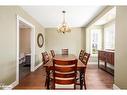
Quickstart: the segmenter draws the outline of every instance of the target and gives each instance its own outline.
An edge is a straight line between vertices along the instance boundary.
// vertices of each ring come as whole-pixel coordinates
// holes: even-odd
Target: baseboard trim
[[[34,69],[34,71],[39,68],[42,64],[42,63],[38,64]]]
[[[6,89],[10,90],[17,86],[18,84],[17,80],[16,82],[15,80],[13,83],[3,88],[6,90]]]
[[[117,85],[113,84],[113,90],[120,90],[120,89]]]
[[[4,88],[5,89],[9,89],[10,90],[17,86],[18,84],[17,80],[16,82],[15,80],[14,82]],[[34,71],[39,68],[42,64],[42,63],[38,64],[34,69]]]

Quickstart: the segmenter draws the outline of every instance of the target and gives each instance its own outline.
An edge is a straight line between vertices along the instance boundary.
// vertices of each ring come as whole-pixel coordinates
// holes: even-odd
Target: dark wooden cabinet
[[[114,65],[114,52],[106,52],[106,62],[112,65]]]
[[[104,50],[106,51],[102,50],[98,50],[98,67],[112,74],[113,76],[114,72],[113,68],[108,67],[107,65],[110,64],[110,66],[114,67],[114,51],[110,51]],[[100,60],[104,62],[104,65],[102,65],[100,64]]]
[[[105,51],[98,51],[98,59],[104,61],[106,61],[106,58],[105,55],[106,57],[105,53],[106,55]]]

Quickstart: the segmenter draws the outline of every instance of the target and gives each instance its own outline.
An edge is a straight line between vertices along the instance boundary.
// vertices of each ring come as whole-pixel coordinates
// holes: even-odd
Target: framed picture
[[[37,37],[37,43],[40,48],[42,47],[44,43],[44,39],[42,33],[39,33]]]

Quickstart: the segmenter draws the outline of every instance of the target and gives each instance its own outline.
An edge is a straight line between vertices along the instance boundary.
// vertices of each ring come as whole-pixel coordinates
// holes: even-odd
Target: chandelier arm
[[[65,11],[63,11],[63,24],[65,24]]]

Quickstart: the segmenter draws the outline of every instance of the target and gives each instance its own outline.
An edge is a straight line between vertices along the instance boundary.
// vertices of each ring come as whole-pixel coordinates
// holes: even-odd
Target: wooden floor
[[[93,89],[91,90],[99,89],[97,90],[101,89],[105,90],[110,89],[112,89],[113,85],[113,76],[104,71],[100,69],[99,70],[96,64],[89,64],[86,72],[86,83],[87,89]],[[42,67],[38,68],[35,72],[28,74],[25,78],[21,80],[19,85],[14,88],[15,89],[46,89],[44,85],[45,81],[45,79],[46,75],[43,67],[41,66]],[[77,88],[79,88],[78,86]]]
[[[30,65],[28,64],[27,66],[27,63],[23,62],[25,63],[19,64],[19,78],[20,80],[26,76],[26,75],[30,73]]]

